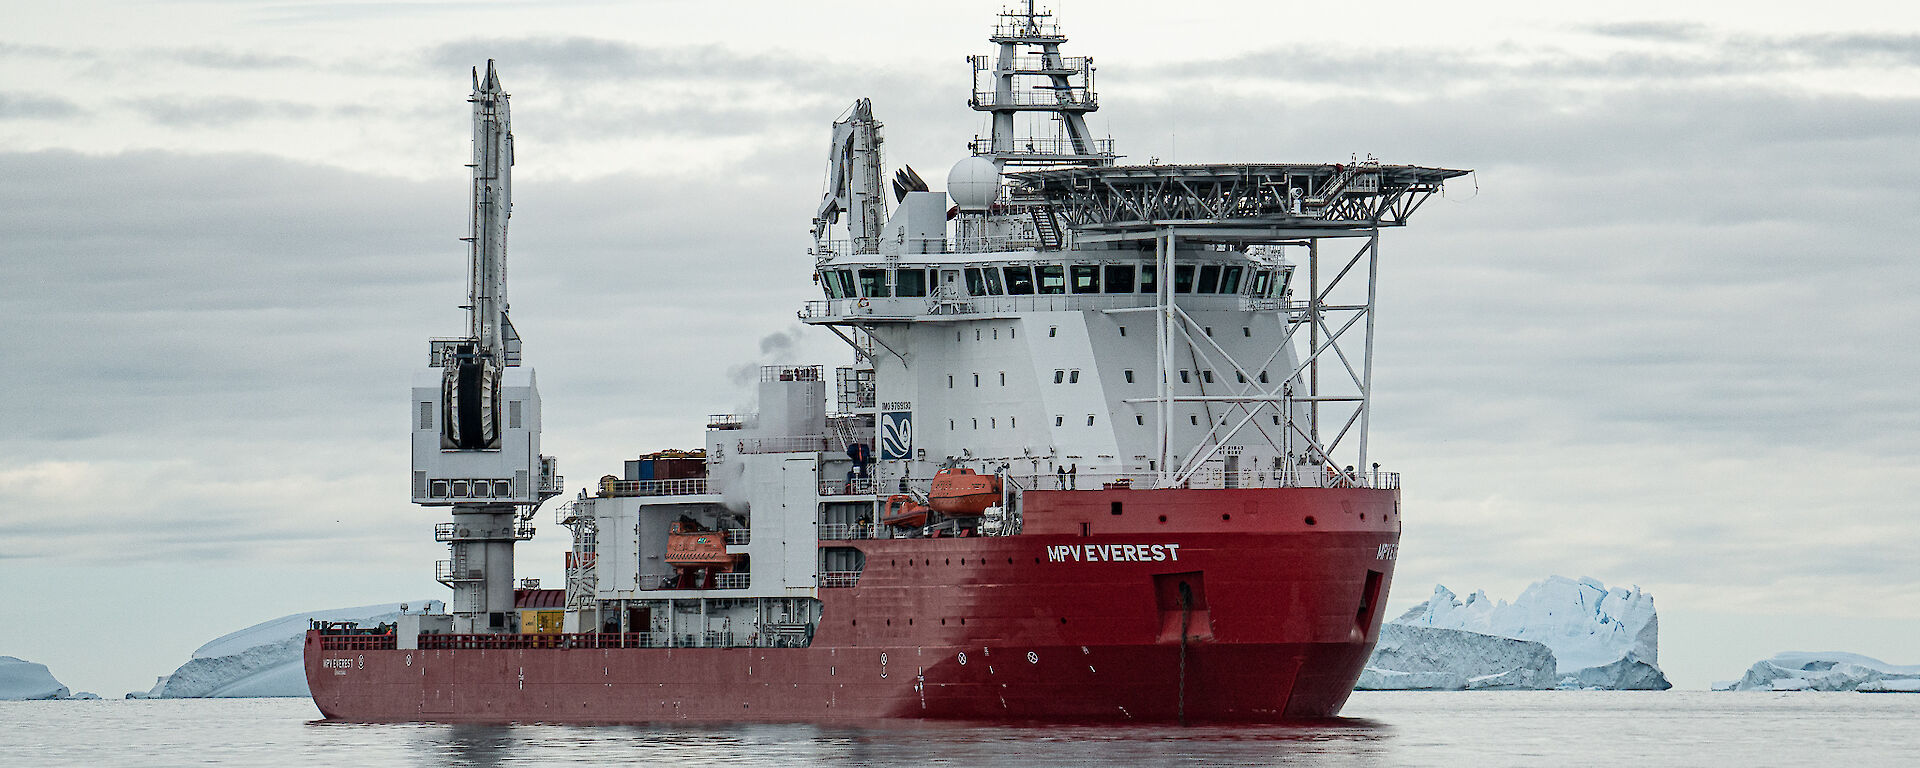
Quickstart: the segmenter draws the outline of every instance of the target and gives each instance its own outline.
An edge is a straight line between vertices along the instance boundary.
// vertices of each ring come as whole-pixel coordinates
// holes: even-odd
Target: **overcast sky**
[[[832,119],[863,95],[886,126],[888,165],[912,164],[936,186],[984,122],[967,108],[967,54],[983,52],[996,3],[222,2],[7,2],[0,39],[0,553],[0,653],[45,663],[68,685],[112,696],[147,687],[215,635],[295,611],[441,596],[430,529],[443,516],[407,503],[407,385],[430,336],[456,334],[463,323],[469,68],[495,57],[512,99],[518,161],[509,263],[514,317],[546,399],[545,445],[577,488],[643,451],[700,445],[705,414],[735,411],[749,396],[728,372],[769,358],[843,364],[831,335],[807,330],[791,346],[762,342],[799,329],[792,312],[813,295],[805,252]],[[1662,664],[1677,684],[1701,688],[1779,650],[1847,650],[1920,664],[1920,360],[1920,6],[1880,2],[1710,3],[1630,1],[1571,10],[1557,3],[1058,2],[1074,54],[1096,57],[1103,108],[1090,122],[1133,160],[1334,162],[1369,152],[1388,162],[1476,169],[1384,241],[1373,454],[1405,476],[1406,529],[1390,609],[1422,601],[1436,582],[1507,598],[1553,572],[1651,590],[1661,613]],[[541,536],[521,549],[520,574],[559,582],[564,533],[543,513]]]

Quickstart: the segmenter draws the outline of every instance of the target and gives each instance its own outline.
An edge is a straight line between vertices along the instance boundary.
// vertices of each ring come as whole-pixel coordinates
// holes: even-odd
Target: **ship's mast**
[[[1060,47],[1067,39],[1050,11],[1037,11],[1032,0],[1025,0],[1020,8],[1003,10],[989,40],[999,47],[996,56],[970,55],[974,86],[970,104],[974,110],[992,114],[991,137],[976,137],[970,146],[974,154],[991,160],[998,166],[1112,165],[1115,157],[1111,139],[1093,139],[1084,116],[1098,109],[1092,57],[1062,57]],[[1041,135],[1040,124],[1049,118],[1055,124],[1049,135]],[[1037,118],[1029,125],[1019,126],[1016,117],[1024,113]]]

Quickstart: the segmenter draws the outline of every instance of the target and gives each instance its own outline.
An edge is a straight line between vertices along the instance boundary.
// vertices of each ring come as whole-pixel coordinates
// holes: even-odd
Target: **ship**
[[[1401,537],[1400,476],[1373,463],[1368,444],[1381,238],[1463,171],[1352,158],[1341,163],[1130,164],[1086,124],[1098,105],[1091,57],[1063,55],[1060,21],[1029,1],[998,15],[986,55],[972,56],[969,106],[990,122],[935,190],[909,165],[888,170],[872,101],[860,98],[832,124],[825,191],[812,217],[811,275],[820,292],[796,316],[845,343],[851,364],[760,367],[754,412],[709,415],[702,446],[644,453],[568,499],[554,459],[540,453],[541,399],[506,308],[505,258],[513,146],[505,91],[493,61],[473,73],[474,141],[467,334],[429,341],[428,365],[411,388],[412,502],[451,513],[434,531],[451,553],[434,571],[452,591],[445,613],[406,612],[390,625],[315,624],[303,642],[312,699],[326,720],[627,723],[673,721],[867,722],[898,719],[1067,722],[1277,722],[1337,715],[1377,640]],[[570,536],[564,590],[514,580],[514,550],[545,506]]]

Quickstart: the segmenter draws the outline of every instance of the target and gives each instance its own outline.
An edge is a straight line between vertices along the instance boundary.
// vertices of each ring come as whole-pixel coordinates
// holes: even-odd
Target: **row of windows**
[[[963,270],[966,291],[971,296],[1156,293],[1157,274],[1154,265],[1116,264],[1045,264],[1036,266],[968,267]],[[828,298],[926,297],[937,283],[938,270],[914,267],[890,270],[878,268],[829,270],[822,272],[821,282]],[[1286,271],[1243,267],[1239,265],[1175,265],[1173,277],[1174,292],[1184,294],[1244,294],[1255,298],[1277,296],[1286,290]]]
[[[984,341],[987,331],[980,328],[974,328],[975,341]],[[1124,337],[1128,335],[1127,325],[1115,326],[1119,336]],[[1058,326],[1049,326],[1048,331],[1049,338],[1055,338],[1058,334]],[[1017,328],[1010,326],[1007,330],[1009,339],[1017,338]],[[996,327],[991,329],[992,339],[996,340],[1000,339],[1000,329]],[[1243,337],[1251,338],[1251,326],[1242,326]],[[1205,336],[1214,337],[1213,327],[1207,325],[1204,329]],[[964,331],[956,329],[956,342],[963,342]]]
[[[1053,426],[1058,427],[1064,426],[1065,417],[1061,415],[1054,415]],[[998,417],[988,417],[988,429],[998,429]],[[981,428],[981,420],[977,418],[969,419],[971,429],[977,430]],[[1086,418],[1086,426],[1096,426],[1096,416],[1090,413]],[[1274,426],[1281,426],[1281,417],[1278,413],[1271,416]],[[1189,414],[1190,425],[1198,426],[1198,414]],[[957,431],[957,419],[949,419],[949,431]],[[1135,414],[1136,425],[1144,426],[1144,415]],[[1009,416],[1009,428],[1017,428],[1017,421],[1015,417]]]
[[[1055,369],[1053,377],[1053,384],[1078,384],[1080,379],[1080,369]],[[1201,383],[1211,384],[1215,382],[1214,370],[1198,370],[1198,377]],[[1195,371],[1182,369],[1178,372],[1180,383],[1193,383]],[[1126,383],[1136,383],[1136,377],[1133,369],[1124,369],[1123,374]],[[1268,373],[1263,370],[1256,376],[1259,383],[1270,383]],[[1247,376],[1236,370],[1234,375],[1238,383],[1248,383]],[[975,372],[972,376],[972,385],[977,388],[981,386],[981,375]],[[999,386],[1006,387],[1006,372],[997,372]],[[947,387],[952,390],[955,386],[955,376],[947,375]]]

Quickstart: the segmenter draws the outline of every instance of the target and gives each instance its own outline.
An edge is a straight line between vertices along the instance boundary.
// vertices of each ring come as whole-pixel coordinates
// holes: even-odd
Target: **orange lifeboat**
[[[969,468],[940,469],[930,485],[929,504],[932,509],[949,516],[964,517],[976,517],[982,515],[985,509],[1000,502],[1002,494],[1001,484],[997,475],[981,475]]]
[[[676,522],[670,527],[665,559],[668,564],[678,568],[694,568],[716,566],[730,566],[734,558],[726,551],[725,534],[717,531],[706,531],[684,523]]]
[[[910,496],[897,494],[887,498],[882,517],[882,524],[898,527],[916,527],[928,523],[929,508],[918,504]]]

